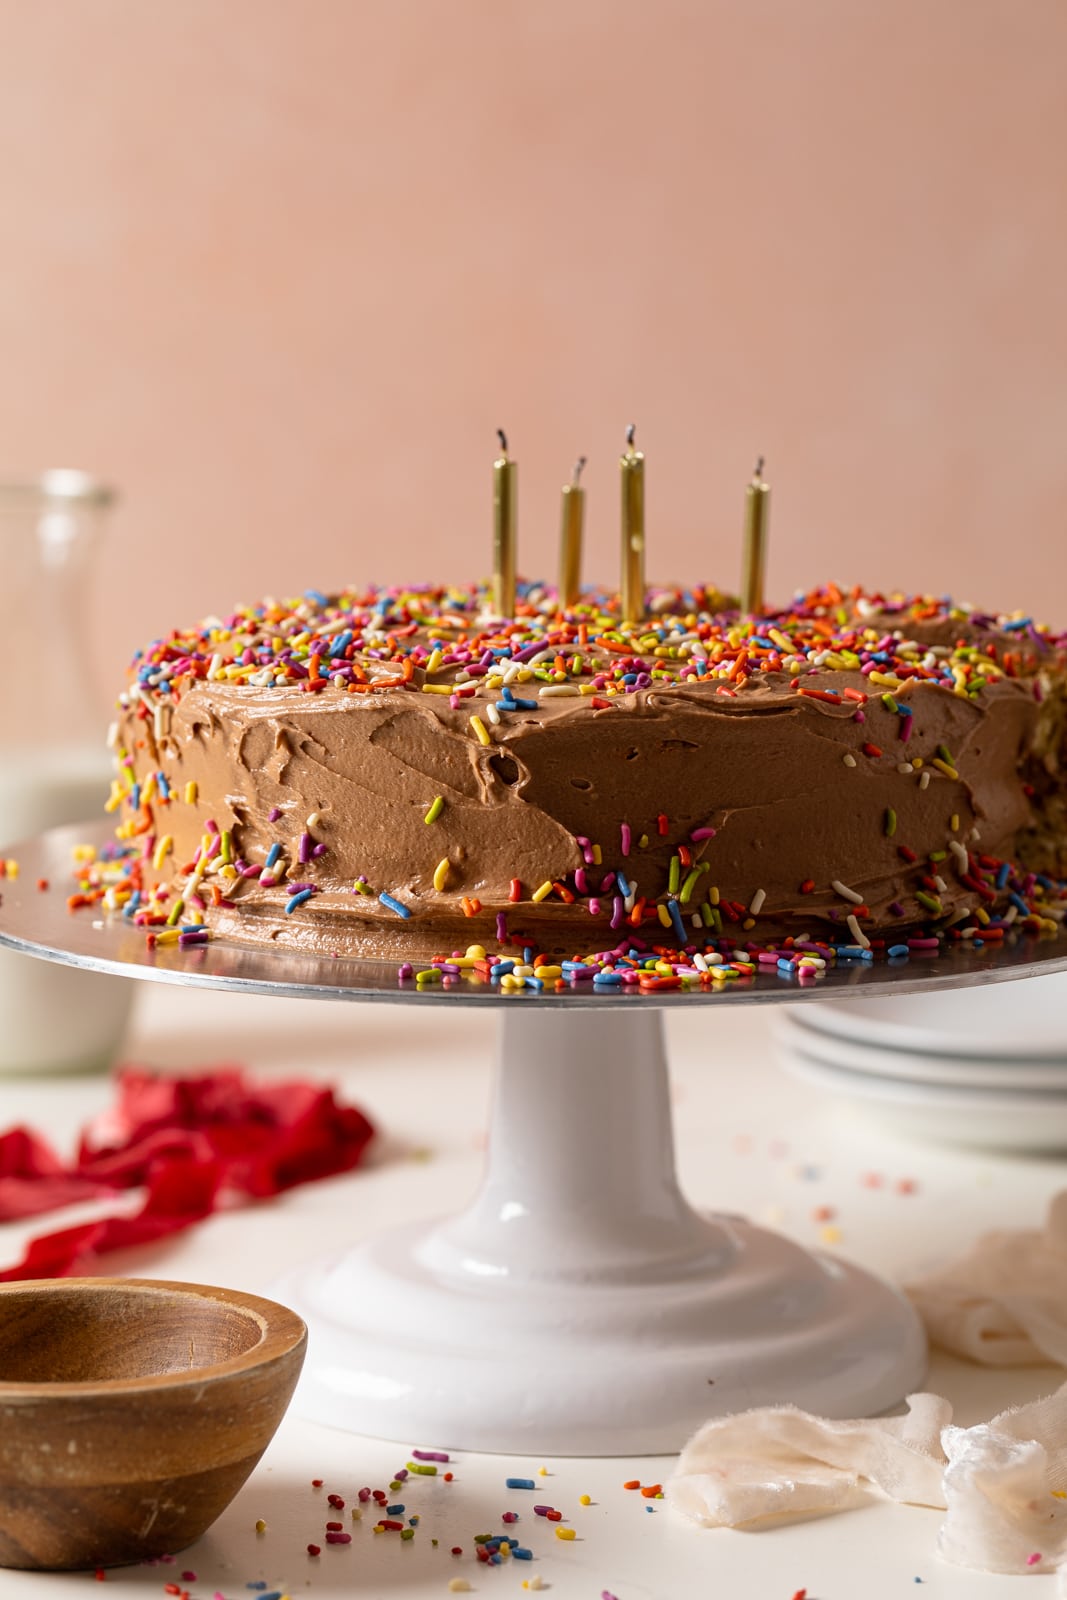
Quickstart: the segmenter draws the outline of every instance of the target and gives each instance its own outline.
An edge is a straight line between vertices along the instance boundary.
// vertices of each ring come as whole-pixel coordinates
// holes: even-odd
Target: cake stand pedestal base
[[[787,1401],[831,1417],[882,1413],[922,1383],[926,1346],[916,1313],[896,1291],[857,1267],[817,1254],[734,1216],[698,1214],[676,1185],[662,1013],[643,1004],[569,1014],[516,1001],[503,1010],[487,1176],[474,1205],[456,1218],[385,1232],[335,1261],[303,1267],[285,1277],[275,1291],[310,1323],[309,1351],[294,1405],[306,1418],[379,1437],[486,1452],[599,1456],[674,1452],[708,1416]]]

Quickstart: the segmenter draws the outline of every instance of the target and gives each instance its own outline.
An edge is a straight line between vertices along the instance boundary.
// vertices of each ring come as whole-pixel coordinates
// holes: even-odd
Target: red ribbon
[[[301,1081],[267,1085],[251,1083],[239,1068],[229,1067],[194,1076],[166,1077],[133,1067],[117,1075],[118,1102],[82,1131],[76,1158],[67,1167],[40,1135],[21,1127],[0,1135],[0,1222],[23,1218],[121,1190],[143,1187],[143,1204],[132,1214],[116,1214],[32,1239],[20,1263],[0,1272],[0,1281],[84,1273],[107,1252],[154,1242],[192,1226],[215,1211],[225,1198],[264,1199],[305,1182],[350,1170],[357,1165],[375,1130],[359,1109],[338,1105],[332,1090]]]

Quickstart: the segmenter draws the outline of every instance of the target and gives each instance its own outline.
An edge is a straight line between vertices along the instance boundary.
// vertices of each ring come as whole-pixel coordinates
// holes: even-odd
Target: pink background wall
[[[554,573],[559,486],[577,452],[588,453],[590,573],[616,576],[618,447],[630,419],[647,453],[651,578],[737,579],[742,486],[759,451],[773,483],[771,592],[827,577],[952,591],[980,602],[1016,603],[1067,622],[1067,185],[1067,7],[1057,0],[378,0],[0,0],[0,470],[75,463],[115,478],[124,489],[96,646],[113,679],[141,638],[242,598],[353,579],[469,578],[486,568],[494,427],[507,426],[520,467],[522,570]]]

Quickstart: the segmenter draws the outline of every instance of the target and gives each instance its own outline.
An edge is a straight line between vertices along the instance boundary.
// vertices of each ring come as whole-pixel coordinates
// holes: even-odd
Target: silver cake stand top
[[[682,991],[593,990],[590,982],[561,991],[524,989],[506,993],[490,983],[476,984],[465,979],[449,988],[438,984],[416,991],[415,982],[398,980],[396,961],[325,957],[288,950],[253,947],[222,940],[183,949],[173,945],[148,950],[144,932],[122,916],[90,908],[69,912],[66,903],[75,845],[104,846],[113,838],[112,825],[106,820],[55,829],[2,852],[19,863],[19,877],[0,882],[0,946],[57,963],[128,977],[290,997],[458,1005],[536,1004],[540,1007],[729,1005],[905,994],[1031,977],[1067,969],[1067,939],[1020,938],[975,949],[962,940],[934,956],[915,951],[908,961],[845,962],[827,970],[817,983],[804,986],[769,969],[750,980]],[[44,893],[36,887],[42,878],[51,886]]]

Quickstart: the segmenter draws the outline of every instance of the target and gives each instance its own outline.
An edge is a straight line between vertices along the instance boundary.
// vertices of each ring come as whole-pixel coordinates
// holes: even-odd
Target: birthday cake
[[[829,587],[801,596],[779,613],[742,617],[714,591],[652,591],[646,621],[623,626],[609,597],[594,595],[561,612],[551,591],[522,590],[513,622],[492,618],[485,589],[370,589],[253,606],[157,641],[136,657],[111,735],[118,770],[110,801],[122,839],[139,844],[133,917],[154,937],[195,943],[210,935],[321,953],[420,960],[469,947],[582,958],[635,939],[642,948],[690,949],[809,940],[862,950],[905,947],[909,933],[999,938],[1014,922],[1051,933],[1063,918],[1067,846],[1067,641],[1019,616],[994,616],[936,599],[887,597]]]

